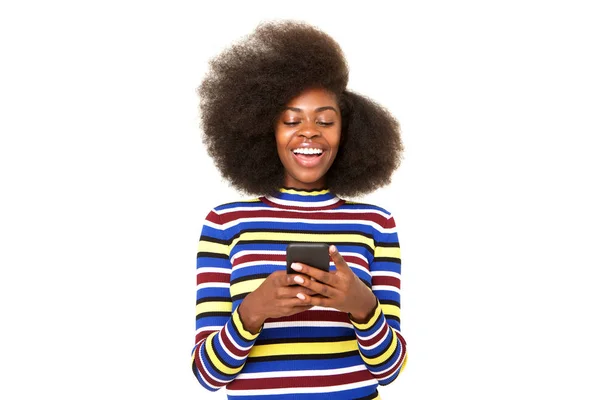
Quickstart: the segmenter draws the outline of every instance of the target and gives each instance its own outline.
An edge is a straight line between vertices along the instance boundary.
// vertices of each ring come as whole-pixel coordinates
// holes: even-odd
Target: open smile
[[[305,147],[303,148],[297,148],[292,150],[294,160],[299,164],[304,167],[311,167],[315,166],[320,163],[323,158],[324,150],[319,148],[309,148]]]

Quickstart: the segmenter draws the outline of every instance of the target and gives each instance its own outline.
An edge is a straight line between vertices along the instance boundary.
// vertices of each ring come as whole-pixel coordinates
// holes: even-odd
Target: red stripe
[[[327,206],[319,206],[313,207],[309,206],[310,202],[306,202],[307,206],[294,206],[286,205],[278,203],[271,201],[265,197],[260,197],[260,200],[269,205],[284,209],[291,210],[325,210],[332,209],[344,204],[346,200],[339,200],[332,204]]]
[[[229,337],[225,331],[227,327],[225,327],[220,331],[220,336],[224,345],[230,352],[239,357],[245,357],[249,353],[249,349],[248,351],[243,351],[239,349],[233,344],[229,338]]]
[[[350,373],[335,375],[327,375],[325,376],[317,375],[319,371],[315,370],[315,375],[311,376],[276,378],[244,379],[238,379],[229,384],[227,388],[231,390],[245,390],[268,389],[277,389],[299,387],[325,387],[356,383],[371,380],[372,376],[367,370],[363,370]]]
[[[240,256],[235,258],[233,265],[234,267],[244,263],[257,262],[286,262],[286,254],[266,254],[256,253],[254,254],[248,254]],[[344,260],[348,263],[352,263],[364,268],[364,269],[368,270],[368,262],[362,258],[355,256],[344,256]]]
[[[256,254],[249,254],[236,257],[233,265],[235,266],[243,263],[254,262],[256,261],[261,262],[265,261],[278,262],[286,262],[286,255],[284,254],[279,255],[271,254],[264,254],[258,253]]]
[[[375,378],[379,380],[383,380],[392,375],[399,369],[401,365],[404,360],[406,352],[406,343],[404,339],[400,333],[394,331],[402,347],[399,359],[397,361],[392,369],[385,373],[371,373]]]
[[[386,325],[376,336],[368,340],[361,340],[358,336],[357,338],[360,345],[364,347],[372,346],[373,345],[382,339],[388,333],[390,328]],[[391,341],[390,344],[392,343]]]
[[[270,210],[247,210],[227,212],[220,215],[220,219],[219,223],[225,224],[229,222],[243,218],[255,218],[262,219],[266,218],[293,219],[320,220],[334,220],[342,222],[346,220],[369,221],[373,222],[383,227],[388,224],[388,220],[383,216],[375,212],[367,212],[353,213],[347,212],[323,213],[319,212],[311,213],[304,212],[302,213],[291,210],[284,210],[279,208]]]
[[[200,273],[202,274],[197,274],[197,284],[208,283],[230,283],[230,274],[222,273]]]
[[[214,332],[215,331],[204,331],[197,334],[196,334],[195,338],[196,338],[195,342],[198,343],[203,340],[207,338],[210,334]]]
[[[306,321],[314,321],[321,322],[325,321],[334,322],[339,322],[350,323],[350,321],[347,313],[339,311],[320,310],[314,311],[309,310],[293,315],[284,317],[276,318],[269,318],[264,322],[286,322],[293,321],[291,322]]]
[[[378,285],[391,286],[395,287],[400,288],[401,283],[400,279],[392,277],[384,276],[374,276],[372,279],[372,285]]]
[[[211,378],[205,370],[200,360],[200,353],[201,345],[199,345],[196,349],[194,358],[196,367],[202,376],[204,380],[213,386],[220,387],[224,386],[224,384],[216,381]]]

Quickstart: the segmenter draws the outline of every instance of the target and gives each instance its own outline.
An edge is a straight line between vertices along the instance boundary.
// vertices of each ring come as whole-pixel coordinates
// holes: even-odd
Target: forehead
[[[310,88],[301,92],[287,103],[286,107],[291,107],[305,109],[309,110],[325,106],[331,106],[337,108],[336,96],[331,92],[323,88]]]

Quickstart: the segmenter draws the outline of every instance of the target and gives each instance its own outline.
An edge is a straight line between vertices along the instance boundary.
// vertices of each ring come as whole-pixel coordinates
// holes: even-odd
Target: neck
[[[290,187],[286,187],[280,189],[270,195],[260,198],[265,202],[276,207],[281,208],[309,210],[318,210],[334,208],[344,203],[344,200],[341,199],[327,189],[310,189]]]

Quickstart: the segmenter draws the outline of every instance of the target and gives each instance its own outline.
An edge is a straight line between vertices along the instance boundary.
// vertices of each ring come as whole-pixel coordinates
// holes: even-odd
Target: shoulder
[[[381,215],[387,218],[392,218],[392,213],[385,208],[374,204],[349,200],[345,200],[343,207],[348,210],[352,210],[368,212],[376,213]]]

